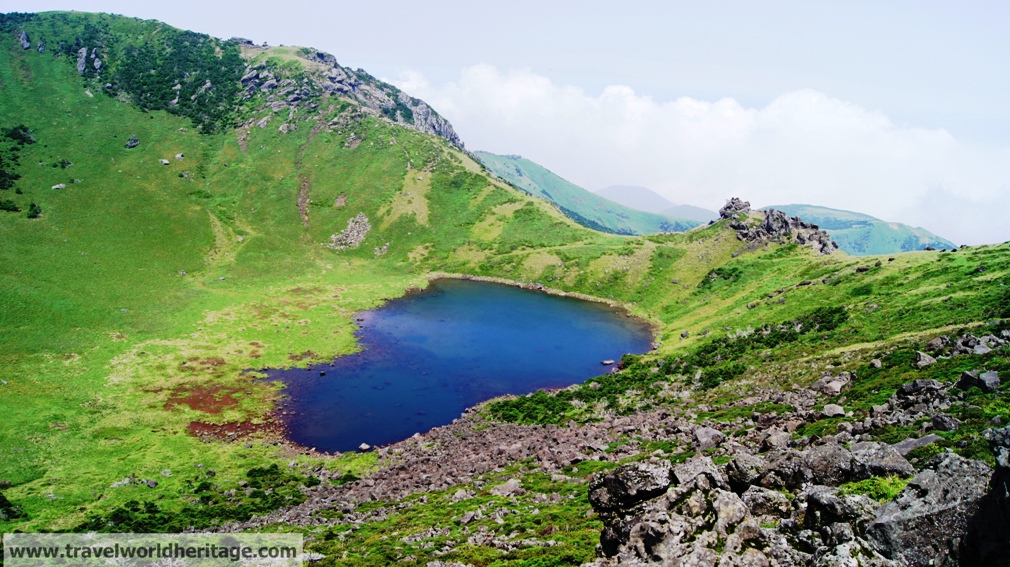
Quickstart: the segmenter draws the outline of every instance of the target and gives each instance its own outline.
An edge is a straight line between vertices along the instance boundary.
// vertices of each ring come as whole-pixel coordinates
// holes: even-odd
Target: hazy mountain
[[[676,204],[666,199],[657,193],[645,187],[635,186],[613,185],[596,191],[595,194],[629,207],[642,211],[660,214],[676,206]]]
[[[663,215],[671,217],[692,220],[701,223],[706,223],[719,217],[717,212],[691,205],[676,205],[650,189],[640,186],[629,186],[615,185],[596,191],[595,194],[634,209]]]
[[[956,247],[953,243],[922,228],[909,226],[901,223],[889,222],[861,213],[803,204],[765,206],[780,210],[791,216],[796,216],[808,222],[814,223],[829,233],[842,250],[854,255],[887,254],[927,249],[951,249]]]
[[[474,154],[492,173],[531,194],[553,202],[568,216],[585,226],[606,232],[621,234],[645,234],[661,232],[677,232],[687,230],[708,221],[670,215],[646,212],[618,203],[573,184],[540,165],[519,155],[501,155],[480,151]],[[673,205],[664,201],[666,209]]]

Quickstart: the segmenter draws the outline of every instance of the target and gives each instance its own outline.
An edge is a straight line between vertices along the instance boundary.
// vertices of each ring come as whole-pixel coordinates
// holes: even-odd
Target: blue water
[[[359,314],[361,328],[357,334],[363,352],[337,358],[334,363],[307,369],[269,370],[269,378],[284,381],[288,398],[281,409],[296,412],[286,418],[290,438],[301,445],[329,452],[354,450],[363,442],[374,446],[385,445],[451,422],[470,406],[499,395],[529,393],[540,389],[564,387],[610,371],[600,362],[629,353],[644,353],[650,348],[651,332],[644,322],[603,304],[519,289],[512,286],[480,282],[446,279],[433,281],[427,289],[387,303],[377,309]]]

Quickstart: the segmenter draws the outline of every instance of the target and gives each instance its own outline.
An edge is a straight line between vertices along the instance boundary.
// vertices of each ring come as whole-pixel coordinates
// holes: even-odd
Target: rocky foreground
[[[954,431],[962,424],[946,411],[965,398],[969,389],[993,392],[1001,385],[998,372],[966,372],[954,383],[921,378],[903,385],[884,404],[873,407],[872,416],[860,419],[840,405],[824,402],[847,390],[856,377],[844,371],[790,391],[762,391],[732,404],[744,408],[766,402],[793,408],[784,412],[755,413],[729,422],[699,420],[695,412],[709,409],[701,405],[689,411],[662,409],[583,425],[539,426],[488,423],[473,410],[447,426],[379,450],[381,468],[370,477],[340,486],[325,482],[308,490],[307,502],[228,529],[246,529],[276,523],[305,526],[382,520],[410,504],[394,504],[410,495],[465,486],[506,497],[525,493],[519,478],[491,487],[485,477],[521,460],[566,481],[561,469],[586,461],[634,461],[589,478],[589,500],[604,525],[594,565],[882,565],[1010,565],[1010,429],[995,420],[984,436],[996,457],[996,467],[946,451],[915,467],[905,456],[942,439],[931,431]],[[967,335],[956,339],[939,338],[924,347],[938,357],[967,355],[1005,347],[1004,337]],[[883,503],[838,487],[867,479],[906,479],[907,484],[894,499]],[[919,435],[892,445],[871,440],[883,428],[920,423]],[[834,435],[795,436],[801,425],[837,417]],[[640,444],[658,440],[689,450],[686,461],[659,450],[644,455]],[[502,549],[551,544],[543,540],[513,541],[489,531],[479,535]],[[390,502],[390,507],[356,513],[358,504],[374,501]],[[922,351],[915,364],[921,368],[936,363],[936,358]],[[484,513],[479,509],[455,520],[463,526]],[[312,474],[335,480],[340,475],[318,468]],[[453,500],[471,498],[472,490],[459,488]],[[326,511],[342,510],[339,521]]]

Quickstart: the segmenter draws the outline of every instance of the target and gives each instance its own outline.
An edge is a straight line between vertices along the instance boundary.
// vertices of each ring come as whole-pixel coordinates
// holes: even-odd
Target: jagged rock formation
[[[18,37],[21,47],[25,50],[30,49],[31,45],[28,35],[24,31],[20,31]]]
[[[809,245],[822,254],[832,254],[838,245],[833,242],[827,232],[819,229],[817,225],[805,222],[796,217],[790,217],[780,211],[770,210],[751,212],[750,203],[737,198],[732,198],[719,210],[720,218],[729,220],[732,228],[736,230],[738,239],[756,245],[771,241],[784,242],[794,241],[802,245]],[[758,222],[754,222],[754,217],[758,217]]]
[[[335,250],[355,249],[363,242],[371,228],[368,218],[363,213],[359,213],[348,221],[348,227],[344,230],[337,234],[332,235],[328,247]]]
[[[249,66],[240,81],[245,90],[244,99],[248,100],[260,93],[267,93],[267,105],[275,112],[297,106],[312,108],[318,107],[318,99],[325,93],[349,98],[394,122],[431,134],[440,136],[459,148],[463,148],[463,143],[447,120],[438,114],[424,101],[411,97],[393,86],[378,80],[361,69],[353,70],[339,65],[334,55],[314,50],[305,49],[299,54],[312,63],[307,76],[300,81],[290,78],[280,78],[265,65]]]

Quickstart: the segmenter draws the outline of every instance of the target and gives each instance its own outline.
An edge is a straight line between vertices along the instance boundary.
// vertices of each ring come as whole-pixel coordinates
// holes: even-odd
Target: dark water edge
[[[295,413],[284,417],[291,441],[324,452],[355,450],[361,442],[374,446],[390,444],[447,423],[460,416],[465,409],[493,397],[570,386],[611,370],[602,360],[617,360],[625,353],[643,353],[651,349],[652,333],[646,321],[628,316],[624,310],[599,303],[520,289],[509,285],[453,279],[431,281],[428,288],[358,314],[360,352],[336,358],[333,363],[310,369],[267,370],[268,379],[283,381],[287,397],[280,409]]]

